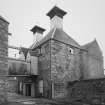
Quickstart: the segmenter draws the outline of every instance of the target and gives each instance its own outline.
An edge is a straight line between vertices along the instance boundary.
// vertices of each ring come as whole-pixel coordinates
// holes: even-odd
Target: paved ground
[[[40,98],[39,100],[38,98],[27,97],[27,96],[20,95],[15,93],[9,93],[7,95],[8,96],[8,100],[9,102],[6,104],[5,105],[51,105],[50,103],[52,103],[52,101],[47,99],[42,99]],[[4,105],[4,104],[3,105]],[[53,105],[54,105],[54,104]]]
[[[8,101],[10,101],[6,104],[0,104],[0,105],[61,105],[61,104],[63,100],[64,101],[63,99],[59,101],[62,101],[59,103],[60,104],[56,104],[56,103],[58,100],[57,98],[57,101],[55,102],[54,100],[50,100],[42,98],[34,98],[26,96],[21,95],[14,93],[9,93],[7,94],[8,98]],[[83,104],[84,103],[78,102],[74,102],[74,104],[73,105],[83,105]],[[73,104],[68,103],[65,103],[63,104],[62,105],[71,105]],[[84,104],[85,105],[90,105],[88,104]],[[104,103],[103,105],[105,105]]]
[[[34,98],[26,96],[21,95],[14,93],[8,93],[7,95],[8,97],[8,101],[10,101],[6,104],[0,104],[0,105],[61,105],[61,104],[63,102],[61,102],[58,104],[53,100],[50,100],[42,98]],[[69,103],[70,104],[67,103],[66,103],[62,104],[63,105],[73,105]],[[82,105],[84,104],[78,103],[73,104],[75,105]],[[87,105],[86,103],[85,105]]]
[[[14,93],[8,93],[7,95],[8,97],[8,101],[10,101],[6,104],[0,104],[1,105],[61,105],[61,102],[62,103],[62,105],[71,105],[73,104],[68,103],[63,103],[62,102],[63,101],[63,99],[59,101],[61,101],[59,104],[55,103],[59,100],[57,98],[57,101],[45,99],[43,98],[34,98],[26,96],[21,95]],[[82,104],[77,102],[74,104],[72,105],[84,105]],[[85,105],[87,105],[86,103]]]

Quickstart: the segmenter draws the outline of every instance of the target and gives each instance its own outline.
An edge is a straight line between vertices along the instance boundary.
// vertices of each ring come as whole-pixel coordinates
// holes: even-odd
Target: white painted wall
[[[50,21],[50,29],[57,28],[63,28],[63,19],[55,15]]]
[[[43,94],[43,80],[40,80],[39,83],[39,92]]]
[[[41,40],[43,38],[43,34],[38,32],[37,31],[34,35],[33,33],[33,43],[34,43]]]
[[[37,75],[38,73],[38,58],[34,56],[31,56],[31,74]]]
[[[38,58],[34,56],[31,56],[29,52],[27,55],[27,61],[30,62],[31,68],[30,66],[31,72],[31,74],[36,75],[38,74]]]

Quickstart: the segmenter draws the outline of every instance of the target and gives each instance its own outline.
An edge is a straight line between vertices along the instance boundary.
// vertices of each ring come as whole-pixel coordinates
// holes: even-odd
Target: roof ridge
[[[94,44],[95,40],[91,40],[93,41],[87,43],[82,46],[84,47],[89,47],[93,42]]]
[[[53,32],[51,38],[54,38],[54,34],[57,28],[55,27]]]
[[[44,42],[50,39],[53,37],[52,32],[54,34],[56,30],[56,28],[51,29],[40,41],[38,41],[35,43],[32,44],[32,49],[33,49],[39,46],[41,44]],[[51,33],[51,34],[50,33]],[[50,35],[50,36],[49,36]]]
[[[78,42],[76,41],[69,35],[63,30],[62,30],[66,35],[74,41],[74,42],[80,46]]]
[[[51,39],[53,39],[57,40],[66,44],[68,44],[75,47],[80,48],[81,46],[77,43],[79,42],[77,42],[65,32],[63,32],[65,31],[59,28],[56,28],[56,27],[52,29],[48,32],[48,34],[43,37],[40,41],[33,45],[33,49],[36,48],[41,45],[45,42]]]
[[[57,40],[59,41],[60,40],[62,42],[66,44],[68,44],[78,48],[80,48],[80,46],[79,43],[74,40],[72,37],[66,33],[63,29],[59,29],[59,28],[57,28],[58,30],[56,30],[56,32],[55,32],[55,37],[54,37],[54,40],[55,38],[58,38],[56,39]],[[56,32],[58,32],[56,33]],[[57,34],[57,35],[56,35]],[[60,35],[60,36],[59,36]]]
[[[9,22],[1,15],[0,14],[0,19],[4,20],[3,21],[8,23],[9,25]]]

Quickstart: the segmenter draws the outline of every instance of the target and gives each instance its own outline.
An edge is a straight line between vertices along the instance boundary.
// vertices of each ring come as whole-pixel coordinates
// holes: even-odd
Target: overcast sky
[[[105,0],[0,0],[0,15],[7,19],[8,22],[10,23],[9,28],[9,32],[12,33],[12,37],[8,39],[10,39],[9,44],[16,46],[21,46],[28,47],[32,44],[33,40],[33,36],[31,31],[30,33],[30,29],[36,24],[39,24],[48,31],[50,27],[50,21],[49,17],[46,16],[46,13],[56,4],[61,8],[65,10],[65,11],[69,13],[64,17],[64,30],[81,45],[85,44],[95,39],[97,40],[103,52],[103,56],[105,56],[105,13]]]

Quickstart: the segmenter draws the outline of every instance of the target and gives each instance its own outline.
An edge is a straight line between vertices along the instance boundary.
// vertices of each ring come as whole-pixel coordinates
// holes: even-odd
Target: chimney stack
[[[45,29],[40,27],[36,25],[37,26],[34,26],[31,30],[33,33],[33,43],[39,41],[43,38],[43,33],[45,30]]]
[[[67,14],[68,13],[64,11],[56,6],[54,6],[47,14],[47,16],[49,16],[51,21],[50,22],[50,29],[57,28],[61,28],[62,30],[63,26],[63,16]]]

